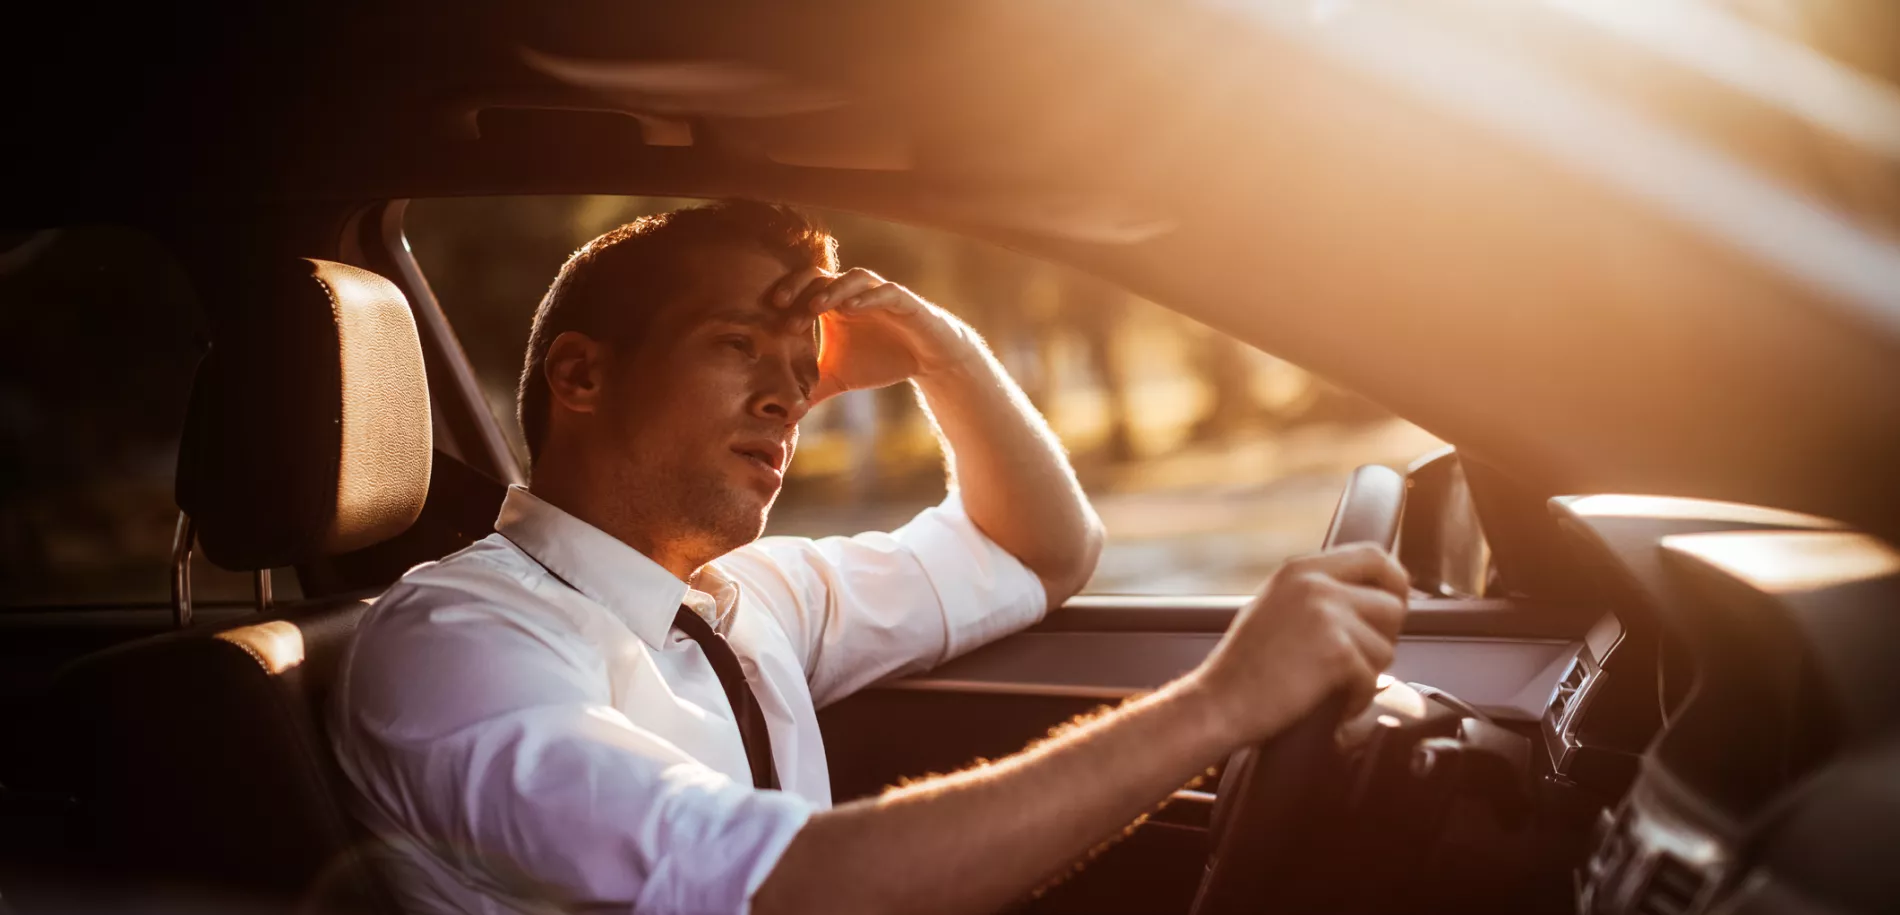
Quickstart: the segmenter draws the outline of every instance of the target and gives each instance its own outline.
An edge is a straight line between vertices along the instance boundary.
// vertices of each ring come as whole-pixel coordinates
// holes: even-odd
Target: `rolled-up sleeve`
[[[631,720],[598,695],[600,661],[582,638],[525,626],[473,606],[447,606],[417,613],[417,625],[380,626],[375,644],[361,644],[343,684],[350,692],[349,712],[335,723],[340,760],[367,800],[405,833],[392,839],[419,845],[477,891],[496,888],[508,897],[544,901],[563,909],[656,913],[741,913],[815,807],[797,795],[737,784]]]
[[[939,505],[926,509],[898,530],[818,539],[766,537],[718,561],[721,572],[739,583],[748,607],[760,607],[773,615],[789,637],[805,668],[815,703],[821,707],[883,677],[924,669],[1041,620],[1047,599],[1039,577],[975,526],[954,491]]]

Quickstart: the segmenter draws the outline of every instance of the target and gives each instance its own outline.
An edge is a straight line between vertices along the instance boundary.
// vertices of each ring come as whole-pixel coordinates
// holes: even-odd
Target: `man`
[[[372,609],[345,663],[334,698],[336,749],[408,907],[433,912],[989,912],[1020,898],[1238,746],[1266,738],[1339,689],[1363,707],[1390,655],[1404,609],[1405,575],[1383,552],[1361,547],[1293,561],[1276,575],[1202,667],[1162,690],[1067,729],[1015,757],[833,808],[815,708],[890,674],[919,669],[1032,623],[1084,584],[1099,553],[1102,531],[1055,439],[971,330],[946,312],[862,269],[837,273],[833,241],[789,209],[741,201],[648,218],[597,238],[564,265],[536,314],[518,405],[533,457],[532,486],[510,490],[492,537],[409,574]],[[949,455],[950,496],[895,532],[823,539],[759,538],[807,410],[830,395],[910,380],[922,394]]]

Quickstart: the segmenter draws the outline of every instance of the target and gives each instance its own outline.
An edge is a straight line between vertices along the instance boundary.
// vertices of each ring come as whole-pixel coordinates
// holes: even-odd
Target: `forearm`
[[[754,899],[754,910],[762,915],[805,912],[850,913],[906,912],[952,914],[993,912],[1043,884],[1220,759],[1234,744],[1230,729],[1195,677],[1190,677],[1104,716],[1081,723],[1020,754],[958,774],[932,779],[818,814],[800,831]]]
[[[1059,442],[1016,384],[981,344],[972,342],[970,355],[951,368],[915,379],[944,442],[955,484],[960,488],[965,510],[978,528],[1041,577],[1052,608],[1081,588],[1093,571],[1102,545],[1101,523],[1083,493]]]

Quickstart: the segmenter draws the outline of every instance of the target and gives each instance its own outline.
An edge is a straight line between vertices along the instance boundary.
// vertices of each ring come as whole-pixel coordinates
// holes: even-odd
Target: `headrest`
[[[176,485],[177,503],[195,522],[205,557],[223,568],[241,571],[278,567],[366,547],[402,533],[418,518],[429,488],[432,449],[430,408],[422,353],[414,320],[403,294],[386,278],[348,265],[305,258],[266,279],[255,307],[234,309],[217,325],[211,350],[198,369],[181,443]]]

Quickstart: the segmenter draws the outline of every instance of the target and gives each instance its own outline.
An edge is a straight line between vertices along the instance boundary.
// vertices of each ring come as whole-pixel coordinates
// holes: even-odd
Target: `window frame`
[[[339,258],[388,278],[404,294],[416,319],[428,380],[436,449],[505,484],[525,485],[526,470],[516,456],[500,423],[483,396],[475,371],[453,326],[430,287],[404,235],[404,216],[411,200],[404,198],[368,204],[354,213],[344,227],[339,244]]]

